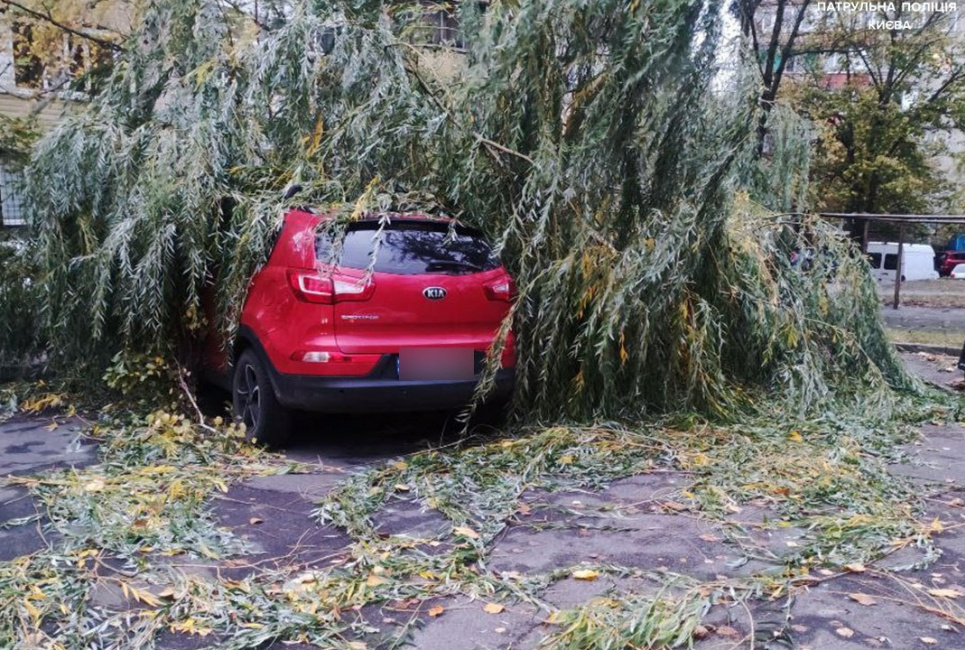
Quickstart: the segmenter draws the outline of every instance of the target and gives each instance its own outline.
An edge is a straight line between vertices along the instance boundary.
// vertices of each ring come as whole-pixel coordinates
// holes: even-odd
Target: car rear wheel
[[[232,385],[233,405],[235,417],[246,425],[246,437],[250,440],[271,447],[281,446],[289,439],[291,430],[291,412],[278,402],[263,364],[254,351],[249,348],[241,354],[236,362]]]

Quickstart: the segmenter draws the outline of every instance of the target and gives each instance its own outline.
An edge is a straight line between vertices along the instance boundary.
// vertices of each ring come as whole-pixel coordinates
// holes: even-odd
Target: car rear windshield
[[[500,263],[490,246],[479,232],[462,226],[451,228],[447,223],[395,220],[379,232],[379,222],[374,220],[352,224],[346,233],[340,247],[334,243],[339,237],[331,233],[320,233],[316,240],[316,255],[318,260],[325,263],[334,263],[343,268],[368,269],[375,256],[374,271],[402,275],[435,274],[465,274],[491,270],[499,267]],[[380,238],[381,242],[376,253],[376,243]]]

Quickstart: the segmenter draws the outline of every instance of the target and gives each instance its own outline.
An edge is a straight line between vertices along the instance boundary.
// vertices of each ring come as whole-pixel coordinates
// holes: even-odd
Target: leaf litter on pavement
[[[709,632],[700,623],[711,607],[764,599],[785,607],[797,588],[874,561],[899,546],[914,545],[927,550],[942,526],[917,519],[921,507],[909,485],[885,471],[897,443],[913,437],[912,420],[959,417],[954,401],[938,407],[905,397],[870,416],[852,408],[827,409],[819,418],[782,413],[779,405],[731,422],[713,423],[697,417],[656,420],[631,428],[613,424],[520,428],[515,435],[466,439],[454,446],[416,453],[351,475],[317,504],[316,518],[347,531],[352,542],[325,567],[284,566],[252,572],[242,578],[183,573],[162,559],[187,556],[213,564],[250,553],[244,541],[218,525],[209,501],[232,484],[254,476],[300,470],[283,459],[248,445],[236,425],[201,426],[182,415],[163,412],[95,425],[90,434],[100,442],[100,464],[80,470],[59,470],[32,477],[8,477],[6,483],[26,486],[47,512],[47,549],[0,565],[0,646],[26,641],[39,648],[152,648],[163,632],[202,636],[210,648],[251,648],[272,640],[298,641],[324,647],[392,647],[406,640],[422,618],[443,616],[446,596],[467,596],[492,614],[521,599],[546,611],[545,647],[673,647]],[[780,569],[706,581],[670,572],[604,563],[565,567],[546,573],[495,572],[488,565],[495,542],[528,506],[520,500],[528,490],[603,489],[614,480],[655,471],[675,471],[688,480],[670,499],[689,513],[721,524],[720,535],[748,554],[763,554],[733,522],[735,513],[752,504],[773,515],[758,526],[807,531],[789,552],[769,559]],[[653,586],[644,593],[609,593],[562,612],[541,597],[548,585],[568,577],[591,582],[604,575],[632,575]],[[440,514],[449,525],[441,533],[424,537],[382,533],[373,520],[384,507],[401,500]],[[922,606],[955,617],[956,598],[949,593],[915,593]],[[403,614],[387,629],[378,629],[365,613],[373,605]],[[123,593],[122,603],[103,602],[93,595],[107,586]],[[860,605],[873,606],[871,595],[851,594]]]

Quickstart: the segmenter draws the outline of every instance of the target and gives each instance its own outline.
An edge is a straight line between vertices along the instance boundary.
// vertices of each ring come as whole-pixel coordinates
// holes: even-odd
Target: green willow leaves
[[[158,0],[148,6],[102,94],[41,142],[30,169],[30,199],[46,276],[46,304],[54,350],[76,359],[121,346],[163,348],[203,331],[201,294],[216,294],[220,326],[230,330],[250,275],[264,259],[282,212],[281,191],[294,182],[305,188],[293,201],[327,206],[347,219],[365,209],[444,211],[484,230],[499,244],[504,261],[517,278],[521,293],[512,317],[520,352],[518,402],[537,418],[638,417],[647,411],[685,407],[725,413],[758,389],[781,388],[798,404],[812,404],[845,378],[897,385],[906,382],[880,331],[874,292],[861,265],[822,223],[785,224],[742,197],[741,174],[753,146],[754,88],[742,83],[715,84],[717,43],[722,22],[717,3],[673,0],[546,0],[458,4],[459,33],[437,27],[445,6],[368,2],[297,2],[274,5],[269,21],[211,0]],[[807,272],[790,260],[808,254]]]

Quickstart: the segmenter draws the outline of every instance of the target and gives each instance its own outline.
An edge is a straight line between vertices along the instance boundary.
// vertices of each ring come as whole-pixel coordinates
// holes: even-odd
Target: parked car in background
[[[941,277],[949,277],[954,267],[960,264],[965,264],[965,251],[945,251],[940,257],[940,262],[938,272]]]
[[[950,277],[954,279],[965,279],[965,263],[956,265],[950,272]]]
[[[902,266],[901,277],[902,281],[931,279],[939,278],[939,273],[935,271],[934,264],[935,255],[934,250],[930,245],[922,244],[904,244],[902,252]],[[893,242],[869,242],[867,248],[868,257],[873,277],[878,281],[894,281],[898,264],[898,244]]]
[[[204,366],[232,395],[235,414],[246,425],[249,436],[267,444],[280,445],[290,436],[292,409],[338,413],[443,410],[463,406],[471,400],[487,357],[515,296],[515,284],[481,233],[451,220],[415,215],[372,215],[349,224],[343,238],[334,238],[318,226],[327,218],[300,209],[289,211],[267,262],[252,278],[241,316],[237,339],[227,346],[213,338],[206,349]],[[510,333],[500,359],[492,401],[508,401],[515,382],[514,338]]]
[[[965,263],[965,233],[958,233],[951,237],[943,249],[936,257],[936,267],[941,277],[948,277],[953,267],[960,263]]]

